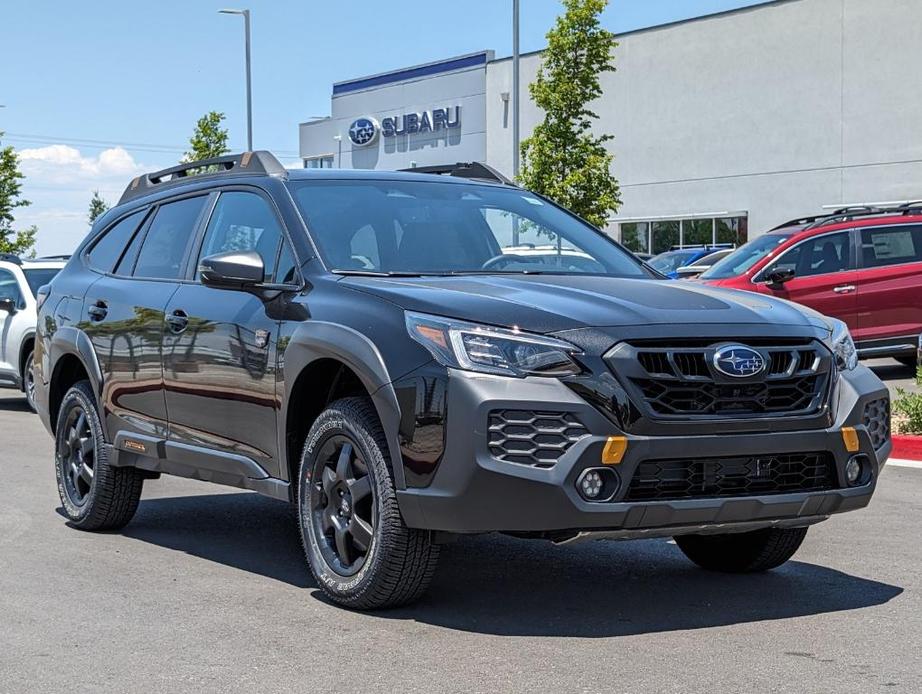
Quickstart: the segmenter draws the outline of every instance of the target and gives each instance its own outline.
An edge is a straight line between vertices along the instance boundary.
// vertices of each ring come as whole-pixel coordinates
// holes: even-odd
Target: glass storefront
[[[611,234],[630,250],[637,252],[657,254],[675,247],[702,245],[729,244],[740,246],[748,240],[748,230],[747,217],[741,213],[732,216],[720,217],[699,217],[640,220],[620,222],[615,221],[609,229]]]

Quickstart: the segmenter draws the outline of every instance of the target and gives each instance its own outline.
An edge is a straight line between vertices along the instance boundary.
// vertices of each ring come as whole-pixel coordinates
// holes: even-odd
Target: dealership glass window
[[[672,221],[658,221],[652,223],[652,247],[650,252],[657,254],[668,250],[673,246],[680,246],[679,221]]]
[[[626,247],[635,252],[646,252],[657,254],[668,250],[673,246],[681,247],[698,245],[729,244],[740,246],[746,242],[748,234],[747,216],[741,215],[730,217],[698,217],[629,221],[619,223],[616,236]]]
[[[334,160],[334,156],[331,154],[316,157],[306,158],[303,160],[304,164],[304,168],[308,169],[333,168]]]
[[[729,243],[739,247],[747,241],[748,233],[748,221],[746,217],[731,217],[729,218],[718,218],[716,221],[716,243]]]
[[[712,219],[688,219],[682,221],[682,245],[709,245],[713,244],[714,224]]]
[[[645,222],[628,222],[620,225],[620,241],[625,247],[634,252],[640,252],[644,253],[649,252],[649,223]]]

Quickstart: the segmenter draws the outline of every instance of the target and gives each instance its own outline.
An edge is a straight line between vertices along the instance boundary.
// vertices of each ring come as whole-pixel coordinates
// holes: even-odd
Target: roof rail
[[[133,179],[122,195],[118,204],[155,192],[161,186],[191,178],[201,179],[241,175],[286,175],[287,171],[273,154],[264,150],[258,150],[220,156],[207,159],[184,163],[162,170],[141,175]]]
[[[482,180],[499,183],[511,186],[517,186],[514,182],[492,167],[480,162],[460,162],[455,164],[435,165],[402,169],[398,171],[406,172],[445,175],[462,178]]]
[[[56,254],[52,255],[41,256],[31,260],[38,261],[65,261],[70,259],[71,255],[69,254]]]
[[[0,261],[10,262],[17,265],[22,265],[22,261],[19,256],[11,253],[4,252],[0,252]]]
[[[912,201],[893,206],[858,205],[840,208],[836,209],[830,213],[793,219],[771,228],[772,231],[792,226],[806,225],[805,230],[845,221],[861,217],[891,215],[897,214],[906,215],[922,215],[922,201]]]

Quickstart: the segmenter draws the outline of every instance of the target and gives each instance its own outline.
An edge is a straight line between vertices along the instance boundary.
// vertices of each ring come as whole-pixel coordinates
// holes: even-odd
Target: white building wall
[[[332,97],[331,118],[300,124],[300,151],[302,158],[333,154],[333,167],[389,170],[462,161],[482,161],[486,160],[485,91],[485,64],[477,66],[340,94]],[[348,135],[349,126],[359,117],[374,117],[380,122],[382,118],[449,107],[454,115],[454,107],[460,107],[460,127],[427,133],[417,133],[387,138],[380,136],[373,144],[363,147],[354,146]],[[334,139],[338,135],[341,141]]]
[[[617,72],[603,76],[604,95],[595,106],[603,130],[613,134],[614,171],[621,182],[624,202],[619,217],[640,217],[748,210],[751,237],[791,217],[821,212],[821,205],[922,198],[922,91],[916,87],[918,66],[922,64],[922,43],[917,36],[922,20],[922,4],[916,0],[788,0],[620,36],[616,56]],[[511,89],[511,59],[489,63],[486,82],[486,161],[509,175],[512,166],[511,129],[507,104],[501,95]],[[528,96],[527,86],[536,76],[540,56],[532,53],[521,58],[522,134],[527,137],[541,115]]]

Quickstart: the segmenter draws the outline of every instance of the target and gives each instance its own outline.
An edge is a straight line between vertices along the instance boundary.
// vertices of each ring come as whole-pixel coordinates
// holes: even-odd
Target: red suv
[[[922,202],[914,202],[895,207],[844,208],[829,215],[792,220],[749,242],[702,274],[700,280],[717,286],[753,291],[794,301],[844,321],[850,329],[861,357],[892,356],[904,363],[914,365],[922,331]]]

